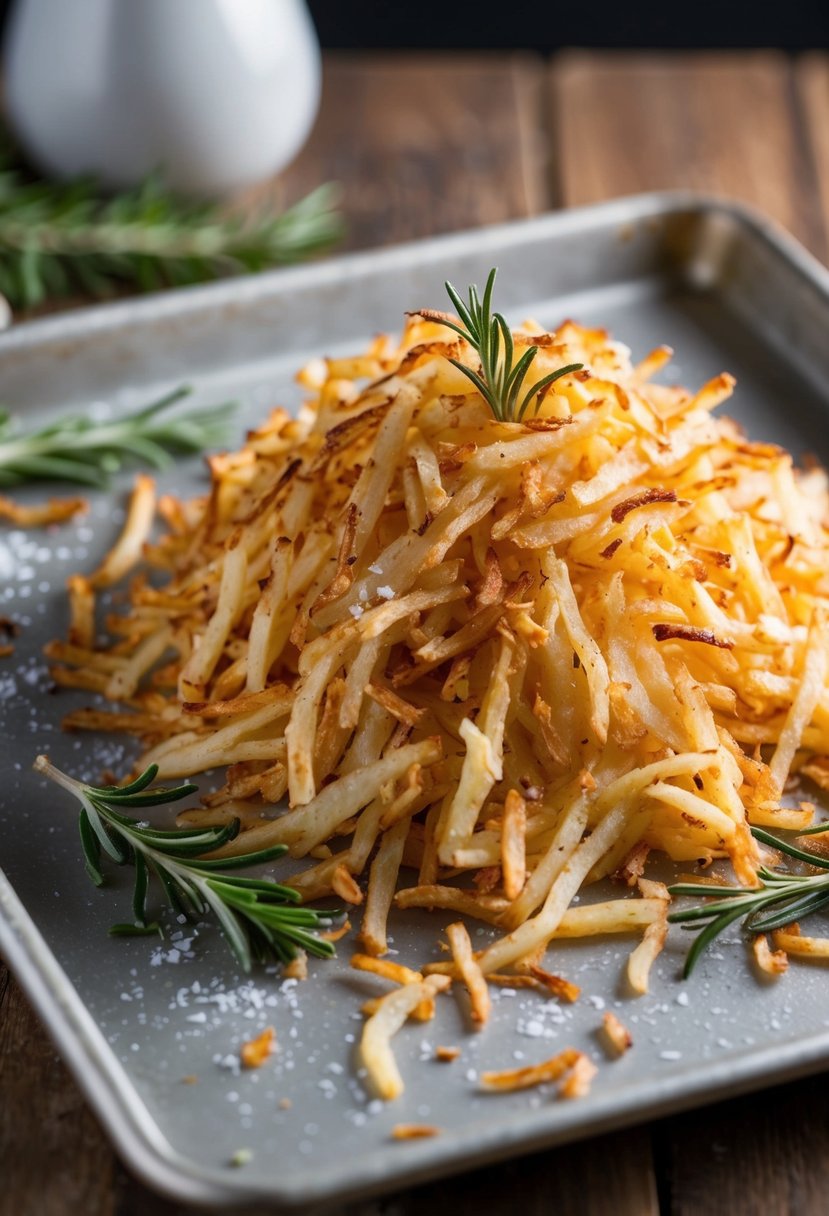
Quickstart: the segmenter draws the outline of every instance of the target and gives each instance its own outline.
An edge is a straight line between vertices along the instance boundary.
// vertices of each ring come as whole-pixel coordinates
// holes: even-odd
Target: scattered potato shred
[[[257,1036],[253,1039],[243,1043],[240,1050],[240,1058],[242,1066],[246,1069],[256,1069],[266,1062],[276,1048],[275,1030],[271,1027],[267,1027]]]

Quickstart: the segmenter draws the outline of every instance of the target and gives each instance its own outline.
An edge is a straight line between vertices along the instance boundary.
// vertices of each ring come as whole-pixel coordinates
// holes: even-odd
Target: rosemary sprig
[[[161,470],[171,464],[171,454],[188,454],[219,445],[226,437],[228,420],[236,406],[232,402],[170,415],[164,412],[192,391],[188,386],[182,386],[147,406],[111,422],[99,423],[88,415],[65,416],[38,430],[20,433],[15,429],[15,421],[7,411],[0,410],[0,486],[10,486],[29,481],[67,481],[95,487],[106,487],[110,475],[127,462],[143,462]]]
[[[454,358],[449,361],[472,382],[489,405],[498,421],[520,422],[532,403],[538,409],[542,392],[557,379],[582,368],[582,363],[569,364],[552,372],[525,389],[524,384],[539,347],[532,346],[514,363],[514,342],[510,328],[502,314],[492,312],[492,297],[497,268],[493,268],[488,276],[482,300],[475,285],[468,288],[468,299],[465,303],[449,281],[444,285],[462,324],[458,324],[446,314],[432,310],[422,310],[417,314],[444,325],[458,334],[476,350],[480,359],[480,373]]]
[[[336,243],[342,232],[341,218],[335,209],[335,191],[331,185],[322,186],[279,215],[265,214],[247,218],[226,214],[215,204],[184,201],[167,190],[155,175],[134,189],[106,199],[92,178],[63,183],[33,179],[24,169],[8,143],[0,152],[0,290],[14,308],[32,308],[47,299],[84,294],[100,299],[125,288],[142,291],[185,285],[301,260]]]
[[[331,942],[317,935],[339,914],[297,907],[301,897],[295,890],[268,879],[226,875],[227,871],[269,861],[284,854],[286,847],[279,845],[238,856],[205,859],[199,855],[216,850],[239,833],[238,819],[221,828],[166,830],[147,825],[122,813],[124,808],[139,809],[175,802],[197,790],[193,784],[149,789],[158,771],[154,764],[128,786],[95,787],[69,777],[40,754],[33,768],[73,794],[81,804],[79,827],[87,873],[96,886],[104,885],[103,856],[120,865],[131,864],[136,868],[133,901],[134,925],[115,925],[111,931],[116,935],[158,931],[158,924],[148,922],[147,903],[150,876],[158,879],[172,912],[188,917],[213,915],[241,967],[248,972],[254,962],[290,962],[301,948],[318,957],[331,957],[335,952]]]
[[[702,954],[712,941],[735,921],[743,919],[746,930],[752,934],[769,932],[806,917],[829,905],[829,859],[797,847],[756,827],[750,830],[756,839],[796,860],[826,871],[816,875],[802,875],[778,872],[763,866],[758,869],[759,886],[755,888],[688,883],[678,883],[669,888],[671,895],[718,897],[707,903],[670,913],[669,922],[701,929],[686,958],[683,974],[687,979]],[[829,830],[826,824],[800,833],[800,835],[818,834]]]

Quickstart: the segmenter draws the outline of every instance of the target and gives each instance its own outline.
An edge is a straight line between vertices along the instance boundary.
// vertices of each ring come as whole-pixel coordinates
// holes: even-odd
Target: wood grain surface
[[[539,128],[545,68],[542,61],[526,54],[507,57],[340,57],[327,61],[320,118],[305,149],[284,178],[288,191],[299,193],[312,188],[321,178],[340,182],[348,227],[347,247],[365,248],[526,216],[549,206],[544,163],[545,142]]]
[[[349,228],[348,247],[362,248],[529,215],[553,206],[576,204],[653,188],[687,186],[747,201],[776,217],[825,261],[829,212],[829,60],[815,53],[796,63],[774,53],[689,56],[579,54],[564,53],[549,65],[531,56],[338,56],[327,59],[321,116],[307,148],[283,178],[256,191],[250,204],[279,204],[325,179],[338,179]],[[369,1203],[340,1208],[334,1216],[385,1216],[523,1213],[527,1216],[754,1216],[824,1216],[829,1192],[829,1123],[826,1118],[825,1079],[819,1077],[719,1105]],[[153,1194],[125,1172],[15,983],[0,963],[0,1214],[11,1216],[187,1216],[189,1210]]]
[[[551,115],[558,155],[561,204],[576,205],[646,190],[684,187],[739,200],[759,208],[784,225],[821,258],[826,259],[825,216],[818,190],[816,144],[808,139],[791,60],[775,52],[710,53],[689,57],[634,55],[600,56],[578,53],[562,54],[551,73]],[[814,129],[827,131],[825,98],[821,124],[817,96],[814,103]],[[829,169],[829,144],[822,149]]]

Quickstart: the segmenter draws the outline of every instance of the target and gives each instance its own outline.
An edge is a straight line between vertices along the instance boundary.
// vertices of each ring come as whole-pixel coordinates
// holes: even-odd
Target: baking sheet
[[[630,999],[621,982],[631,938],[557,945],[552,966],[582,986],[582,999],[569,1007],[531,993],[496,991],[493,1021],[481,1035],[468,1032],[461,1006],[443,999],[435,1022],[405,1027],[394,1043],[407,1092],[387,1107],[365,1094],[353,1060],[363,1000],[386,986],[348,971],[349,942],[334,963],[312,963],[310,979],[299,985],[271,970],[242,977],[213,929],[172,924],[167,939],[110,939],[107,926],[127,917],[130,873],[118,873],[102,892],[89,885],[80,857],[74,804],[31,772],[31,760],[42,750],[75,775],[97,778],[102,768],[124,771],[132,754],[120,739],[60,734],[59,718],[91,695],[51,691],[41,645],[65,630],[64,580],[69,571],[91,569],[116,535],[130,481],[126,476],[94,500],[89,517],[51,532],[0,533],[0,612],[23,625],[13,656],[0,665],[0,863],[0,946],[128,1163],[151,1185],[186,1200],[219,1205],[264,1199],[286,1206],[375,1193],[817,1069],[829,1058],[829,1011],[821,968],[796,965],[779,985],[766,986],[752,976],[737,932],[717,942],[687,984],[678,977],[688,938],[674,928],[645,998]],[[825,457],[829,394],[829,276],[792,241],[735,208],[682,195],[649,196],[274,274],[41,320],[0,336],[1,397],[35,423],[66,407],[98,400],[124,410],[183,380],[194,384],[199,401],[240,400],[239,432],[275,404],[298,404],[293,372],[309,354],[359,350],[376,330],[393,328],[407,307],[441,304],[444,278],[482,282],[490,265],[499,265],[499,302],[514,321],[529,313],[551,326],[565,317],[607,326],[640,356],[662,341],[678,352],[667,377],[692,385],[728,368],[740,383],[729,409],[754,437]],[[568,1044],[587,1051],[601,1066],[590,1097],[568,1104],[547,1091],[485,1096],[476,1088],[479,1070],[540,1061]],[[431,958],[445,915],[422,913],[393,920],[393,948],[409,963]],[[636,1047],[618,1062],[605,1062],[596,1036],[604,1009],[614,1009],[634,1033]],[[262,1070],[239,1074],[238,1046],[267,1025],[275,1026],[280,1050]],[[161,478],[162,487],[197,492],[206,482],[196,459]],[[433,1140],[393,1142],[390,1128],[399,1121],[437,1123],[442,1134]],[[432,1060],[436,1044],[458,1045],[462,1056],[450,1065]],[[243,1169],[229,1164],[240,1148],[251,1154]],[[490,930],[474,929],[473,940],[482,945]]]

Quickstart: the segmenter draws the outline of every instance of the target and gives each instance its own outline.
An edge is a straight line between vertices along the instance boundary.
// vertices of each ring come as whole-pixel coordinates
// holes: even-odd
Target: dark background
[[[342,48],[530,48],[545,52],[573,46],[604,48],[657,48],[774,47],[794,50],[829,47],[829,0],[677,0],[505,0],[501,3],[488,3],[484,0],[447,0],[417,4],[397,3],[387,0],[309,0],[323,46]]]
[[[481,0],[443,0],[439,2],[403,3],[393,0],[308,0],[323,46],[333,48],[361,48],[486,49],[525,48],[548,52],[564,47],[627,48],[701,48],[776,47],[790,50],[829,48],[829,0],[688,0],[506,0],[499,4]],[[0,0],[0,22],[9,5],[9,0]]]

